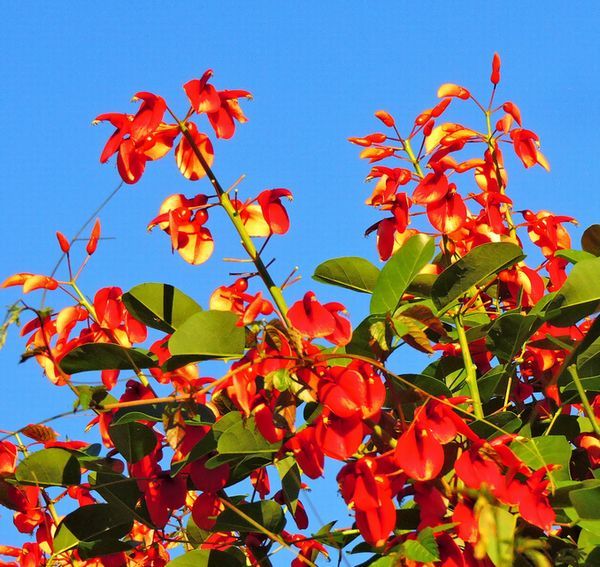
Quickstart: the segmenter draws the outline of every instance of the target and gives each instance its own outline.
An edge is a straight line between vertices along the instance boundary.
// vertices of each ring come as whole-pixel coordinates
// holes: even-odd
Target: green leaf
[[[501,362],[506,363],[511,362],[516,354],[521,351],[525,343],[534,333],[541,326],[542,322],[538,317],[530,315],[523,315],[519,313],[505,313],[496,319],[488,330],[486,342],[488,346],[493,353]]]
[[[230,412],[220,420],[212,427],[216,435],[218,435],[217,450],[220,455],[254,455],[258,453],[273,453],[277,451],[281,445],[281,443],[270,444],[260,433],[257,428],[253,417],[243,419],[240,412]]]
[[[122,299],[129,313],[139,321],[150,327],[157,329],[166,333],[172,333],[193,314],[200,312],[202,308],[190,297],[171,285],[160,283],[145,283],[135,286],[122,295]]]
[[[569,498],[579,517],[584,520],[600,520],[600,486],[593,487],[569,491]]]
[[[575,324],[581,319],[597,311],[600,305],[600,287],[598,283],[600,279],[600,258],[595,258],[578,262],[572,269],[564,284],[558,291],[552,302],[546,307],[546,320],[557,326],[569,326]]]
[[[127,422],[120,424],[114,424],[109,427],[109,436],[118,452],[123,456],[128,463],[136,463],[149,454],[155,449],[157,442],[156,436],[152,429],[140,423],[134,422]]]
[[[433,257],[435,246],[433,238],[420,234],[412,237],[390,258],[381,271],[374,288],[369,311],[373,314],[381,314],[395,311],[401,298],[410,284],[423,268]]]
[[[497,506],[493,506],[485,503],[479,510],[479,532],[486,551],[493,564],[497,567],[510,567],[513,565],[514,546],[514,536],[516,529],[516,521],[517,517],[506,510]]]
[[[439,550],[434,536],[432,528],[428,527],[419,531],[416,540],[410,539],[405,541],[402,545],[402,553],[406,558],[417,562],[428,563],[435,562],[440,560]]]
[[[486,243],[474,248],[459,260],[444,270],[437,278],[432,288],[432,298],[439,311],[444,311],[454,302],[476,285],[487,283],[494,275],[520,261],[525,257],[521,248],[515,244],[503,242],[497,243]]]
[[[31,454],[22,461],[16,468],[15,475],[16,480],[21,484],[43,486],[66,486],[77,485],[81,482],[80,466],[76,457],[70,452],[61,448],[48,448]]]
[[[116,344],[102,343],[88,343],[69,351],[60,361],[61,369],[68,374],[73,374],[81,372],[116,369],[121,370],[136,369],[144,369],[158,366],[156,361],[145,349],[127,348]]]
[[[583,250],[595,256],[600,256],[600,224],[594,224],[586,228],[581,238],[581,245]]]
[[[162,421],[164,411],[167,406],[164,402],[159,404],[150,404],[128,408],[127,407],[119,409],[114,415],[110,425],[116,425],[143,420],[157,422]]]
[[[98,540],[118,540],[128,534],[133,526],[133,519],[122,515],[120,509],[110,504],[91,504],[79,508],[69,514],[59,523],[53,542],[55,555],[75,547],[81,542],[92,542]]]
[[[300,469],[294,458],[290,456],[275,462],[275,464],[281,480],[283,494],[285,502],[293,515],[295,513],[298,501],[298,497],[301,486],[301,476]]]
[[[266,529],[274,533],[279,533],[285,525],[285,519],[283,511],[280,505],[270,499],[262,501],[238,505],[237,508],[246,515]],[[225,531],[254,532],[258,531],[256,527],[233,510],[226,508],[218,517],[213,531]]]
[[[102,386],[76,385],[74,387],[78,394],[78,398],[74,405],[75,409],[81,407],[81,409],[92,409],[97,408],[103,404],[109,404],[116,403],[117,399],[107,392],[106,388]]]
[[[367,293],[372,293],[381,270],[367,260],[359,257],[340,257],[321,263],[316,269],[313,275],[313,279],[319,282],[338,286],[360,292]]]
[[[198,360],[214,358],[236,358],[243,355],[245,344],[245,329],[237,325],[238,317],[229,311],[214,311],[205,311],[194,314],[177,329],[169,341],[169,348],[172,355],[185,355],[194,357]]]
[[[569,466],[572,449],[566,437],[559,435],[549,435],[551,436],[535,437],[524,442],[516,441],[510,444],[510,448],[523,462],[535,470],[551,464],[561,465],[561,468],[551,472],[553,479],[557,481],[562,480],[570,480]]]
[[[90,474],[90,483],[93,489],[104,499],[110,504],[119,509],[121,514],[134,519],[150,527],[154,527],[147,512],[142,495],[135,479],[126,477],[121,474],[101,471],[94,474]]]
[[[570,262],[570,263],[575,264],[581,261],[588,259],[593,259],[595,255],[588,252],[577,250],[568,249],[566,250],[559,250],[555,253],[555,257],[563,258]]]
[[[228,552],[216,550],[203,549],[190,551],[178,557],[167,563],[166,567],[243,567],[246,563],[242,558],[237,556],[232,552]]]

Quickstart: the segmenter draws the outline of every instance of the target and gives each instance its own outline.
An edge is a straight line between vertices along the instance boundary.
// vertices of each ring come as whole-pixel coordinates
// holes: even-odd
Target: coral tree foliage
[[[183,260],[194,265],[208,261],[215,247],[208,214],[226,214],[256,269],[214,290],[204,311],[196,301],[168,284],[143,283],[126,292],[114,286],[98,290],[91,299],[79,289],[72,263],[81,253],[59,232],[58,245],[68,259],[68,279],[22,272],[8,278],[3,285],[65,293],[71,303],[60,310],[36,309],[23,300],[10,314],[9,322],[24,316],[25,358],[35,358],[50,381],[74,391],[76,411],[91,413],[89,428],[99,431],[103,444],[62,440],[44,423],[29,425],[0,442],[0,502],[13,513],[16,530],[32,537],[20,548],[1,545],[2,565],[71,565],[104,566],[270,565],[272,552],[285,547],[294,566],[315,565],[338,553],[345,564],[473,566],[599,564],[600,444],[599,324],[594,318],[600,299],[597,224],[584,233],[583,250],[573,250],[566,227],[574,219],[545,211],[516,210],[508,193],[505,161],[512,152],[525,167],[548,167],[536,134],[526,128],[516,103],[496,101],[501,59],[493,56],[490,103],[484,105],[463,86],[445,83],[438,91],[439,102],[420,113],[406,131],[388,111],[375,112],[381,131],[349,139],[372,166],[366,178],[374,183],[366,204],[383,213],[372,227],[383,268],[353,256],[328,260],[317,267],[313,279],[371,295],[370,314],[353,328],[341,302],[323,303],[313,290],[288,308],[283,292],[294,280],[294,273],[282,284],[276,284],[260,254],[271,237],[288,232],[287,188],[271,188],[244,200],[222,186],[213,171],[213,137],[229,139],[246,119],[239,102],[251,96],[244,90],[217,90],[210,71],[184,85],[190,109],[179,119],[160,95],[138,92],[136,114],[108,113],[97,117],[115,128],[100,156],[103,163],[115,156],[119,175],[128,185],[138,182],[149,163],[173,152],[178,169],[189,181],[203,180],[207,193],[167,196],[148,226],[162,230]],[[337,470],[338,491],[353,515],[348,525],[311,526],[303,504],[312,480]],[[430,358],[421,374],[402,374],[400,347],[426,353]],[[466,126],[447,117],[458,104],[469,104],[480,114],[480,125]],[[230,360],[226,373],[216,377],[202,376],[203,360]],[[102,386],[77,386],[71,378],[79,372],[98,372]],[[95,252],[102,233],[97,221],[86,247],[82,268]]]

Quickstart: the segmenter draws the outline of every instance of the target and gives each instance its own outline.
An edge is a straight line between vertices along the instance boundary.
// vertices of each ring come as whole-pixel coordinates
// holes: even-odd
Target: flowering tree
[[[168,283],[142,283],[125,292],[117,287],[102,288],[89,297],[77,282],[102,237],[98,220],[83,252],[59,231],[56,238],[69,268],[64,278],[22,272],[6,279],[3,287],[21,285],[25,294],[40,289],[64,294],[69,304],[59,309],[35,308],[25,298],[10,310],[6,325],[26,318],[20,333],[27,338],[24,358],[34,358],[52,384],[72,389],[77,411],[90,413],[103,444],[60,440],[47,423],[29,424],[0,442],[0,503],[13,512],[16,530],[33,536],[22,548],[0,545],[1,565],[171,566],[212,565],[271,565],[271,553],[286,547],[293,566],[316,565],[335,552],[346,564],[474,566],[537,565],[594,565],[600,562],[600,366],[600,325],[594,317],[600,302],[600,225],[585,230],[581,250],[574,250],[565,225],[575,220],[545,211],[515,210],[507,189],[504,153],[513,151],[524,166],[549,168],[535,133],[524,128],[517,104],[496,101],[501,59],[493,57],[489,103],[483,104],[461,85],[443,84],[438,91],[439,102],[403,129],[387,111],[375,112],[382,131],[350,139],[372,165],[367,178],[375,184],[366,202],[383,215],[366,233],[375,233],[381,269],[366,259],[350,256],[328,260],[315,268],[314,280],[370,295],[370,313],[353,329],[341,302],[321,303],[313,290],[288,308],[284,293],[296,275],[277,284],[262,256],[271,238],[287,233],[290,224],[284,203],[293,194],[285,188],[268,189],[244,201],[235,186],[224,188],[212,169],[214,153],[208,126],[197,122],[205,115],[216,138],[229,139],[246,119],[239,101],[252,96],[244,90],[216,90],[211,71],[183,85],[190,107],[180,116],[158,95],[139,91],[137,114],[104,113],[95,120],[115,127],[100,156],[103,163],[115,156],[119,175],[127,185],[139,181],[148,163],[173,152],[179,170],[190,182],[205,179],[206,193],[167,196],[148,226],[166,233],[172,249],[191,265],[206,263],[215,248],[208,215],[225,214],[255,268],[214,290],[206,308]],[[312,480],[324,475],[326,459],[339,462],[339,493],[355,517],[352,526],[310,526],[301,498]],[[391,355],[401,347],[431,355],[421,374],[405,374]],[[451,106],[472,103],[481,113],[481,127],[446,121]],[[203,360],[230,360],[226,373],[215,378],[200,375]],[[103,386],[74,385],[72,375],[99,371]],[[526,264],[523,241],[531,252]]]

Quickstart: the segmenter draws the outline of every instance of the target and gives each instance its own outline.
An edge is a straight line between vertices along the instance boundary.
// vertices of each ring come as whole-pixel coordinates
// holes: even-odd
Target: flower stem
[[[263,261],[233,204],[227,192],[225,192],[194,140],[185,123],[180,121],[171,113],[177,122],[180,130],[189,143],[196,157],[200,162],[208,177],[223,208],[233,224],[241,239],[242,245],[251,259],[275,303],[286,326],[290,326],[287,317],[287,306],[280,287],[276,285]]]
[[[474,414],[477,419],[484,419],[483,409],[477,382],[477,369],[472,359],[468,344],[461,314],[459,313],[454,318],[466,374],[466,381],[469,388],[474,408]]]
[[[568,371],[572,378],[582,403],[584,410],[584,412],[590,421],[595,434],[600,436],[600,428],[593,409],[590,404],[582,384],[575,365],[569,365]]]

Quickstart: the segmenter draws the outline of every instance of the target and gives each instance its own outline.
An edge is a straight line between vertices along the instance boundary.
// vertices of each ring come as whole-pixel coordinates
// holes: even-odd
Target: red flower
[[[432,434],[428,429],[421,427],[418,423],[414,423],[402,434],[398,440],[395,452],[395,460],[399,467],[403,469],[408,476],[416,480],[423,481],[430,480],[438,476],[444,463],[444,451],[442,445]]]
[[[117,163],[119,174],[126,183],[132,184],[137,182],[143,173],[147,161],[161,158],[170,150],[179,131],[178,125],[168,125],[161,122],[167,106],[163,98],[151,93],[140,92],[135,95],[133,100],[142,100],[142,104],[135,116],[127,114],[113,113],[102,114],[95,119],[94,123],[108,121],[117,129],[109,139],[101,154],[100,160],[103,164],[113,155],[118,152]]]
[[[300,431],[287,442],[287,446],[292,452],[303,472],[309,477],[315,479],[319,477],[323,474],[324,466],[324,455],[321,446],[316,440],[314,427],[307,427]]]
[[[279,189],[267,190],[260,193],[257,199],[262,211],[263,216],[273,234],[285,234],[289,229],[290,224],[287,213],[281,202],[281,198],[285,197],[292,201],[292,194],[288,189],[278,188]]]
[[[205,176],[206,172],[192,145],[185,135],[182,137],[175,151],[175,156],[177,165],[183,176],[192,181],[199,180]],[[186,126],[195,145],[209,167],[212,166],[214,159],[214,152],[212,143],[206,134],[199,132],[195,124],[189,121]]]
[[[515,152],[527,169],[539,163],[545,169],[549,170],[549,165],[544,155],[538,150],[539,142],[539,137],[534,132],[520,128],[516,128],[510,132],[510,136],[513,142]]]
[[[195,112],[199,113],[206,113],[212,126],[218,138],[228,139],[232,137],[235,131],[234,119],[241,123],[248,121],[237,102],[239,98],[251,99],[252,95],[248,92],[243,90],[228,90],[218,91],[207,82],[213,74],[212,70],[207,70],[200,79],[191,80],[184,85],[184,89]]]
[[[293,326],[302,334],[311,338],[323,337],[336,345],[343,345],[349,342],[352,334],[350,323],[347,319],[341,316],[340,312],[345,311],[344,306],[334,302],[323,305],[319,303],[313,292],[307,292],[302,301],[295,302],[288,312],[288,317]]]

